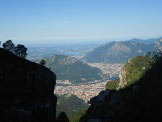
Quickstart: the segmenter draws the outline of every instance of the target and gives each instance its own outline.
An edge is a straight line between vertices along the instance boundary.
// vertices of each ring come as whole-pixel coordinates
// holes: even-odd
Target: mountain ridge
[[[55,72],[57,76],[57,80],[69,80],[69,82],[74,83],[83,83],[98,80],[102,80],[102,75],[103,75],[102,71],[94,67],[92,67],[85,63],[79,60],[69,56],[61,55],[55,55],[49,58],[44,58],[45,62],[46,60],[46,64],[45,66],[51,69],[51,71]],[[40,62],[40,60],[36,62]]]
[[[80,118],[80,122],[88,122],[92,121],[103,122],[118,122],[125,121],[123,122],[152,121],[157,121],[161,120],[161,115],[162,109],[161,104],[162,100],[160,99],[161,95],[162,82],[162,57],[159,58],[155,63],[148,65],[146,60],[145,64],[140,62],[142,57],[138,57],[137,60],[133,60],[128,64],[134,63],[136,63],[132,65],[137,66],[139,66],[135,69],[132,67],[130,70],[127,66],[124,68],[128,68],[130,72],[125,74],[126,75],[122,74],[125,82],[119,90],[112,90],[108,89],[104,91],[102,91],[99,95],[95,97],[90,100],[90,104],[91,104],[89,108],[84,115]],[[136,70],[140,69],[138,68],[143,69],[139,71],[141,75],[135,76],[136,82],[133,81],[134,77],[127,76],[131,73],[131,75],[137,75]],[[131,84],[132,82],[131,86],[127,77],[131,78]],[[149,68],[142,68],[145,66]],[[146,72],[141,71],[144,69],[145,71]],[[149,60],[148,60],[149,63],[151,61]],[[121,77],[120,81],[123,78]],[[145,60],[142,59],[144,62]],[[118,83],[122,81],[117,82]]]
[[[98,47],[96,48],[85,56],[82,60],[92,63],[126,63],[128,60],[129,59],[133,57],[147,54],[147,52],[152,51],[157,51],[162,49],[162,41],[161,43],[162,38],[159,38],[158,40],[153,43],[149,44],[141,43],[142,42],[133,41],[136,39],[134,39],[127,41],[118,41],[120,42],[113,41],[106,44]]]

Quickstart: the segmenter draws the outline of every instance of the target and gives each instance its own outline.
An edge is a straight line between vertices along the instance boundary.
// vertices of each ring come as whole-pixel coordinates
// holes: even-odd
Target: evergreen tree
[[[41,60],[40,63],[40,65],[44,66],[46,63],[46,61],[45,60]]]
[[[16,55],[22,58],[26,58],[27,54],[27,49],[24,45],[18,44],[16,48],[15,46],[15,51],[14,51]]]
[[[15,46],[12,42],[11,40],[7,40],[4,44],[3,42],[3,48],[6,50],[10,51],[14,53]]]

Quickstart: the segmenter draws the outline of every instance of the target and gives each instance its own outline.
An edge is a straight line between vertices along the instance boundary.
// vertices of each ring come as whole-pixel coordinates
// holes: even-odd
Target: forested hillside
[[[88,104],[86,104],[84,100],[81,99],[76,96],[71,94],[66,94],[68,95],[63,95],[59,96],[57,95],[58,100],[57,103],[57,107],[56,111],[57,113],[55,114],[59,115],[59,113],[64,111],[68,116],[70,116],[74,114],[75,113],[79,112],[88,108],[89,107]]]
[[[103,75],[101,71],[98,69],[90,66],[85,63],[82,62],[72,57],[63,55],[55,55],[49,58],[43,59],[47,62],[46,63],[45,67],[46,66],[51,69],[51,71],[55,72],[57,76],[57,80],[68,80],[73,83],[83,83],[92,81],[97,80],[101,80]]]

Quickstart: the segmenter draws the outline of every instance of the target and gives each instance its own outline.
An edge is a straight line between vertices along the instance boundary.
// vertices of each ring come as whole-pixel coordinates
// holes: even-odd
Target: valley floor
[[[61,81],[63,82],[58,81],[55,89],[55,94],[61,95],[68,94],[73,94],[82,99],[86,102],[87,102],[93,97],[98,95],[98,93],[99,93],[103,90],[105,89],[105,83],[106,85],[107,81],[102,82],[100,81],[96,81],[82,84],[78,84],[76,85],[68,83],[68,81]]]
[[[82,99],[86,102],[88,102],[92,97],[96,96],[103,90],[105,90],[105,87],[106,83],[110,80],[106,80],[102,81],[98,80],[91,82],[79,84],[72,84],[68,81],[70,80],[57,80],[57,84],[55,90],[55,94],[61,95],[68,94],[73,94]],[[122,64],[112,64],[96,63],[89,63],[87,64],[93,67],[99,68],[103,73],[104,74],[108,74],[110,78],[114,76],[118,76],[118,75],[120,71],[123,66]]]
[[[118,75],[120,71],[123,66],[123,64],[113,64],[99,63],[89,63],[87,64],[93,67],[95,67],[99,69],[104,73],[102,74],[107,74],[111,76],[109,77],[112,77]]]

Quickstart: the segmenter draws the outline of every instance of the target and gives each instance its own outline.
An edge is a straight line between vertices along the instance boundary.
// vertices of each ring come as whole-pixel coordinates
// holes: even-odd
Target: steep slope
[[[153,63],[153,61],[150,57],[146,56],[138,56],[134,58],[129,60],[124,66],[120,72],[119,75],[119,81],[120,81],[118,86],[118,90],[119,89],[129,86],[133,84],[141,78],[145,73],[148,69],[150,69]]]
[[[101,46],[95,49],[82,59],[88,62],[99,63],[123,63],[127,62],[128,59],[136,56],[145,55],[147,52],[152,51],[157,51],[158,49],[162,49],[162,40],[160,37],[160,39],[156,41],[153,43],[149,44],[145,44],[140,42],[136,41],[134,41],[138,39],[133,39],[129,41],[117,42],[111,42],[107,44]]]
[[[55,122],[56,120],[56,104],[57,100],[55,95],[53,94],[54,90],[54,87],[56,83],[56,78],[55,74],[48,69],[35,63],[29,61],[25,59],[20,58],[16,56],[12,53],[3,49],[0,48],[0,102],[0,121],[3,122],[43,122],[47,121],[50,122]]]
[[[161,119],[162,105],[161,107],[162,100],[160,99],[162,94],[162,58],[160,58],[151,68],[150,70],[148,67],[148,71],[145,72],[142,77],[138,77],[137,81],[130,85],[123,88],[123,87],[118,90],[119,91],[113,90],[107,90],[103,91],[96,97],[95,97],[90,101],[91,105],[87,112],[86,113],[80,120],[80,122],[98,121],[99,122],[119,122],[123,121],[125,122],[129,122],[156,121],[160,121]],[[132,77],[132,80],[134,80],[134,77]],[[126,77],[129,75],[125,75]],[[132,69],[129,70],[132,71]]]
[[[63,111],[69,116],[76,112],[79,112],[80,111],[88,108],[88,105],[81,99],[74,95],[70,94],[68,95],[64,95],[58,96],[57,109],[57,115],[59,115],[59,113]]]
[[[121,70],[119,74],[119,79],[113,80],[107,82],[105,88],[111,90],[116,90],[129,86],[133,84],[141,78],[145,73],[148,69],[150,69],[153,63],[153,61],[150,57],[146,56],[136,56],[138,57],[134,57],[134,58],[129,60],[124,66]]]
[[[102,73],[99,69],[92,67],[72,57],[61,55],[55,55],[50,58],[44,59],[46,62],[46,66],[52,70],[50,71],[56,72],[57,78],[57,80],[68,80],[73,83],[79,83],[88,82],[96,80],[101,80],[102,78]]]
[[[85,114],[88,108],[84,109],[80,111],[75,112],[71,115],[69,117],[69,121],[72,122],[79,122],[80,118]]]

